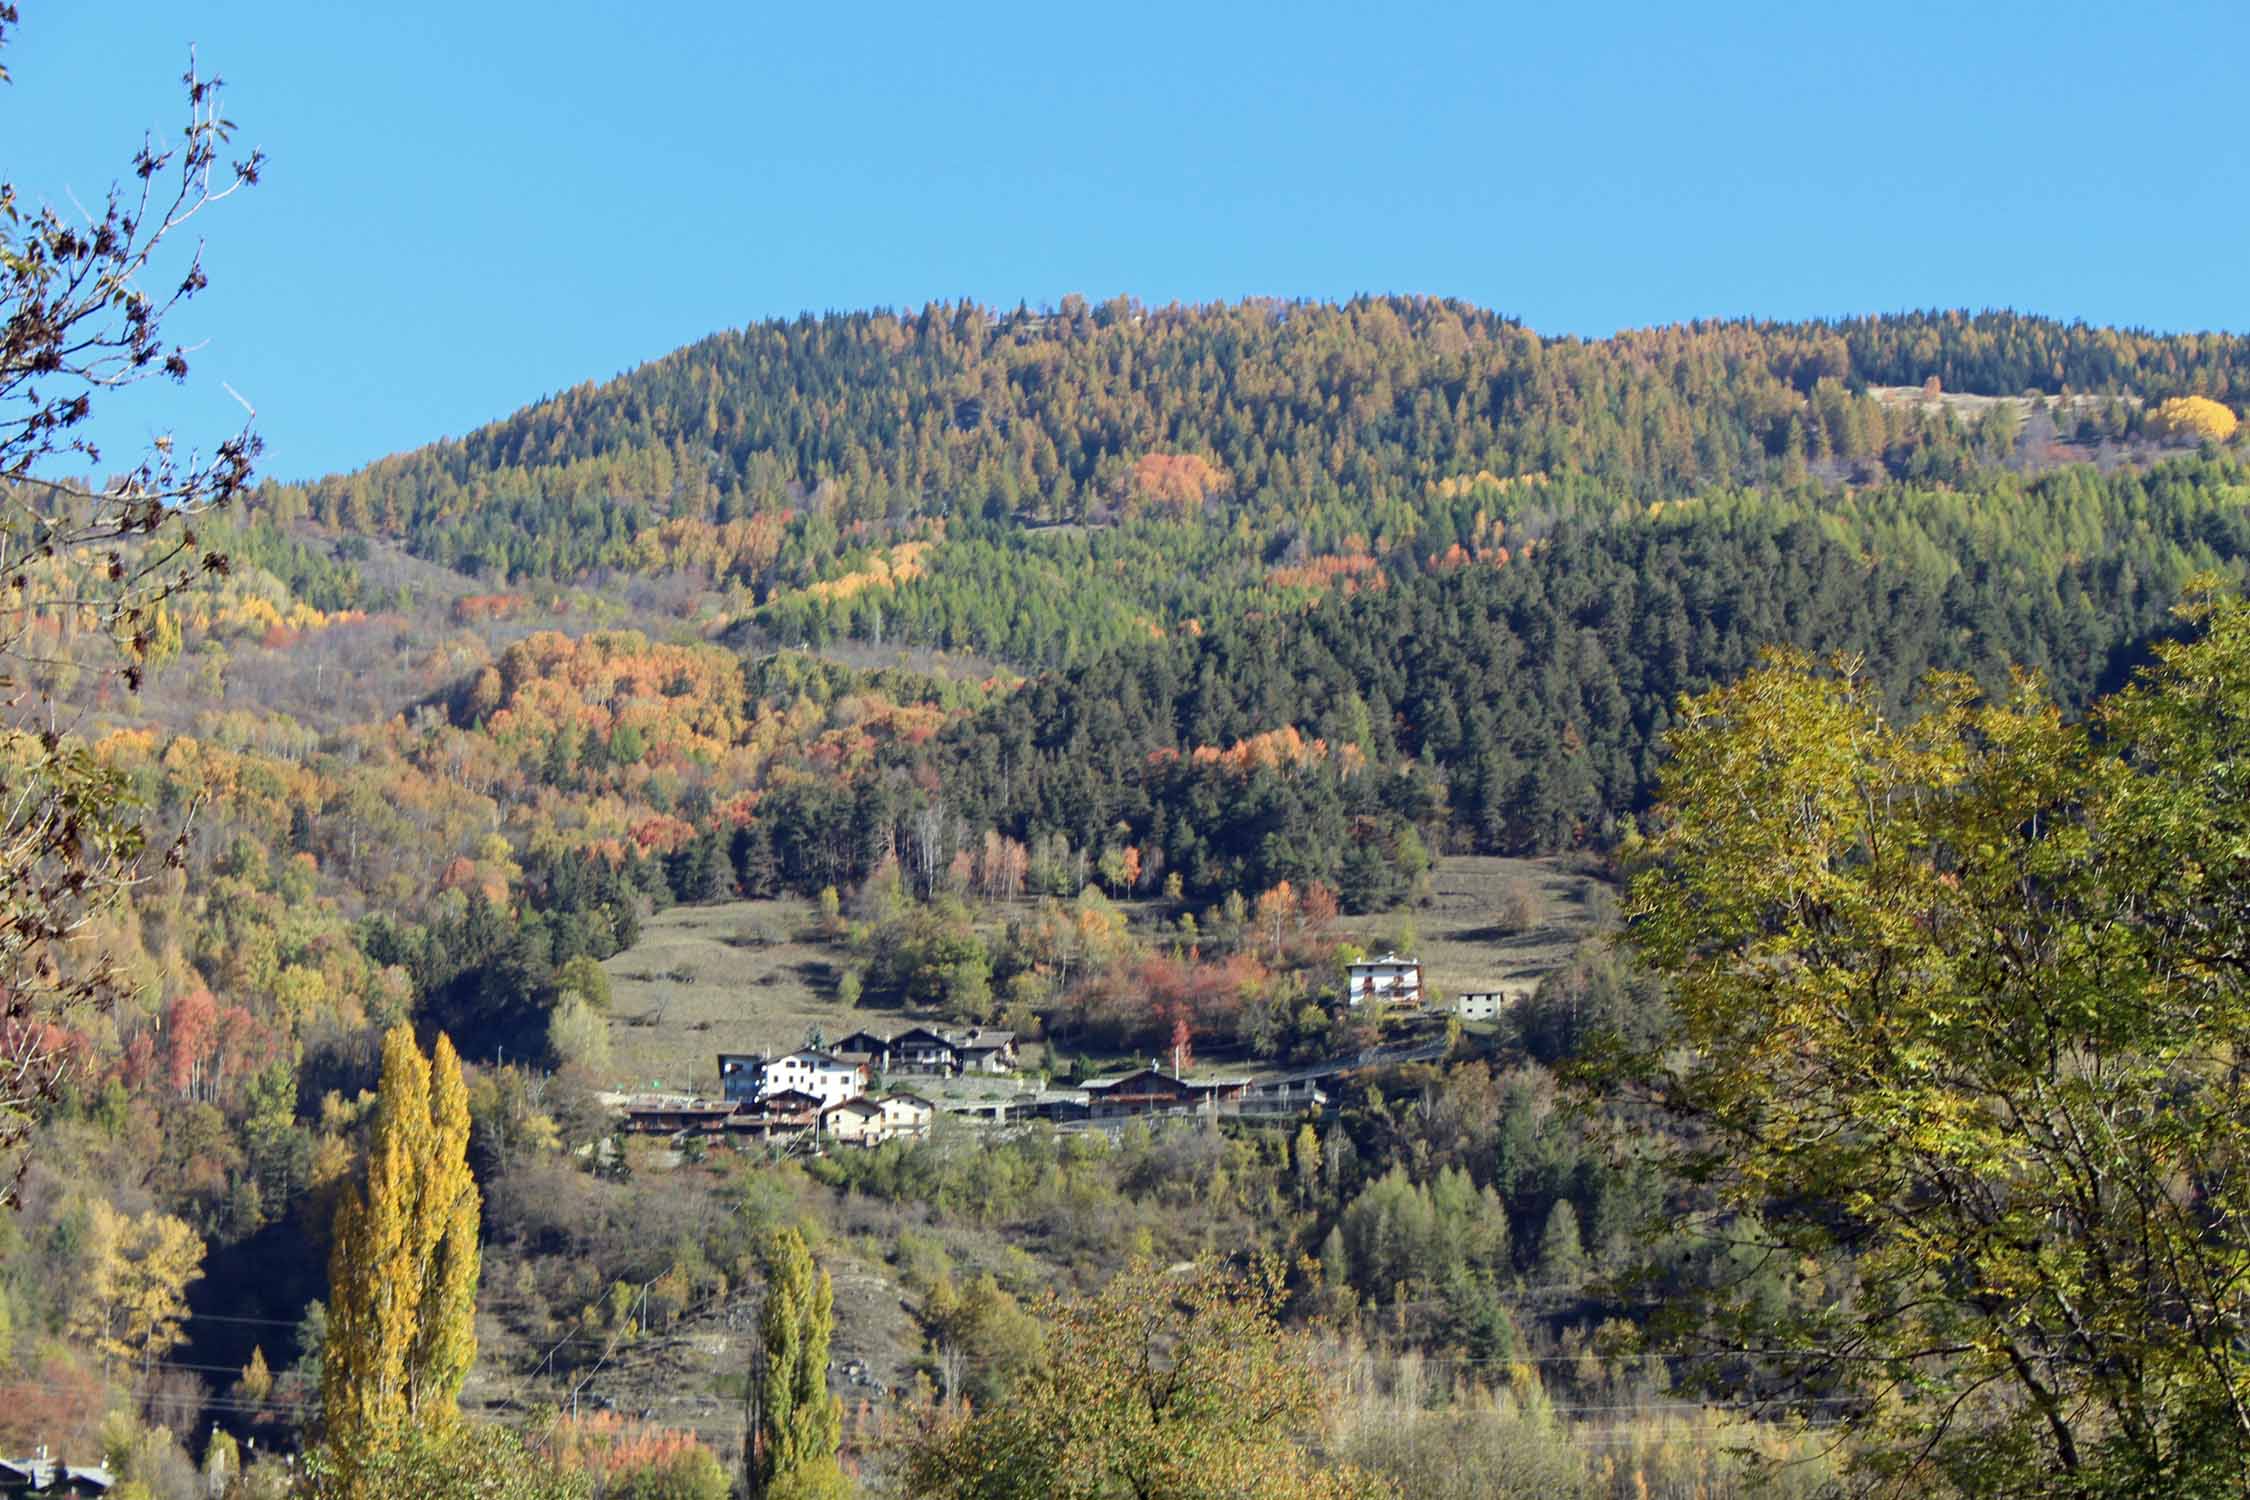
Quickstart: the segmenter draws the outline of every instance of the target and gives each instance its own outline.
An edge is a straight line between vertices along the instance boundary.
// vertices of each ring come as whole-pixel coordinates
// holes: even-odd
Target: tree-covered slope
[[[2028,390],[2151,398],[2192,391],[2239,402],[2250,384],[2245,340],[2220,336],[2159,337],[2003,314],[1928,314],[1804,324],[1717,322],[1622,333],[1608,340],[1548,339],[1505,317],[1454,301],[1391,298],[1336,305],[1271,301],[1166,309],[1070,299],[1052,315],[933,304],[918,314],[862,313],[770,322],[716,335],[606,383],[581,385],[471,434],[308,485],[269,488],[271,512],[404,539],[422,555],[490,575],[560,578],[599,568],[643,570],[684,551],[763,594],[818,572],[853,526],[978,516],[1080,521],[1221,509],[1263,525],[1287,516],[1310,537],[1394,534],[1436,484],[1479,475],[1591,476],[1645,499],[1829,465],[1838,473],[1954,476],[2014,431],[1970,432],[1938,410],[1877,401],[1865,388],[1940,380],[1945,389],[2014,396]],[[2114,430],[2138,419],[2122,406],[2098,415]]]

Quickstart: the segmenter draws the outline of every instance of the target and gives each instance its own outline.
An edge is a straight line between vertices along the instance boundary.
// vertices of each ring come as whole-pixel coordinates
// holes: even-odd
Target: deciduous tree
[[[774,1232],[765,1251],[766,1288],[762,1312],[758,1367],[753,1372],[753,1412],[748,1468],[752,1491],[759,1496],[809,1500],[848,1492],[836,1455],[841,1442],[842,1404],[827,1389],[828,1353],[833,1326],[833,1291],[828,1272],[817,1267],[800,1233],[791,1227]]]
[[[2149,425],[2156,433],[2199,441],[2224,442],[2233,435],[2239,424],[2235,411],[2223,404],[2203,396],[2190,395],[2170,398],[2159,404],[2150,417]]]
[[[2250,1077],[2250,777],[2250,608],[2207,598],[2188,609],[2197,639],[2158,647],[2159,665],[2084,723],[2068,723],[2029,680],[1997,703],[1946,679],[1901,723],[1855,665],[1789,657],[1683,706],[1652,863],[1634,887],[1636,947],[1671,982],[1680,1028],[1639,1053],[1640,1076],[1695,1127],[1681,1165],[1714,1186],[1728,1235],[1841,1268],[1849,1289],[1795,1314],[1728,1306],[1781,1375],[1810,1377],[1860,1432],[1863,1467],[1880,1476],[1924,1475],[1982,1495],[2241,1494],[2250,1478]]]
[[[203,1243],[186,1222],[159,1212],[126,1215],[104,1200],[95,1199],[90,1206],[89,1274],[86,1299],[71,1313],[71,1332],[92,1342],[104,1355],[126,1362],[162,1357],[183,1339],[182,1326],[187,1317],[186,1287],[202,1277]]]
[[[458,1061],[448,1038],[440,1036],[431,1059],[424,1060],[409,1027],[402,1024],[387,1034],[363,1187],[347,1191],[337,1213],[322,1386],[327,1443],[340,1475],[348,1477],[365,1457],[391,1448],[411,1433],[441,1440],[458,1422],[457,1396],[475,1353],[474,1307],[479,1264],[477,1236],[481,1199],[466,1162],[471,1117]]]
[[[85,433],[97,399],[150,377],[185,378],[187,351],[164,340],[164,319],[206,287],[200,252],[177,251],[177,236],[205,209],[257,180],[263,162],[255,151],[228,167],[222,157],[234,127],[221,111],[219,84],[190,63],[181,129],[163,146],[153,138],[134,154],[130,176],[84,221],[40,203],[47,195],[0,179],[0,588],[0,778],[9,788],[0,819],[0,1152],[20,1149],[68,1064],[54,1021],[78,1008],[109,1005],[125,984],[115,962],[79,941],[91,923],[118,905],[138,877],[148,839],[122,776],[100,763],[76,736],[58,733],[55,698],[78,669],[56,646],[73,635],[111,643],[100,668],[137,690],[160,631],[161,602],[226,563],[200,546],[193,518],[232,500],[246,488],[257,443],[246,429],[203,456],[162,437],[143,458],[100,485],[63,476],[63,468],[92,469],[104,460]],[[17,7],[0,2],[0,46],[17,23]],[[15,1174],[0,1181],[0,1201],[13,1201],[21,1157]]]
[[[1302,1443],[1319,1417],[1323,1391],[1307,1340],[1279,1327],[1279,1278],[1265,1269],[1245,1278],[1206,1262],[1180,1274],[1143,1262],[1123,1271],[1094,1298],[1045,1305],[1049,1361],[1020,1380],[1003,1402],[976,1413],[941,1418],[911,1452],[906,1474],[913,1493],[951,1500],[1104,1500],[1123,1494],[1151,1500],[1378,1495],[1383,1487],[1355,1472],[1323,1468]]]

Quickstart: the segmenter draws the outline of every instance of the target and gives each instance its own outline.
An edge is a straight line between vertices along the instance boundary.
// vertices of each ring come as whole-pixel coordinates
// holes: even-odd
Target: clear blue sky
[[[25,0],[0,103],[0,172],[31,194],[94,200],[148,125],[168,122],[187,43],[228,80],[230,113],[273,160],[267,184],[209,221],[211,290],[182,331],[210,339],[181,398],[120,413],[104,430],[116,447],[176,421],[184,437],[227,425],[223,378],[256,402],[274,476],[316,475],[475,426],[556,389],[610,375],[716,329],[774,315],[968,296],[1002,305],[1127,293],[1151,302],[1394,291],[1456,295],[1520,316],[1539,330],[1590,334],[1705,315],[1811,316],[1939,305],[1997,306],[2165,329],[2250,328],[2250,196],[2242,113],[2250,8],[2232,4],[1817,3],[912,5],[303,0]]]

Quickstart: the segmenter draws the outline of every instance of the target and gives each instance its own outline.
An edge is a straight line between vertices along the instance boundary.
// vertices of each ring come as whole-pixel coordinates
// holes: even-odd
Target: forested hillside
[[[1813,1321],[1856,1266],[1850,1246],[1751,1266],[1726,1234],[1662,1227],[1706,1198],[1646,1099],[1563,1102],[1558,1079],[1667,1034],[1665,990],[1597,940],[1498,1022],[1431,1034],[1432,1055],[1337,1082],[1327,1113],[1270,1126],[933,1139],[797,1164],[620,1144],[603,1092],[628,1086],[610,977],[665,907],[749,901],[727,943],[801,952],[836,1031],[910,1016],[1010,1028],[1052,1079],[1158,1056],[1277,1071],[1380,1050],[1384,1020],[1332,1003],[1342,967],[1370,946],[1412,945],[1438,862],[1471,854],[1549,857],[1599,877],[1586,926],[1615,918],[1609,880],[1646,853],[1684,698],[1726,690],[1776,646],[1850,659],[1873,712],[1915,713],[1928,674],[1955,671],[1999,694],[2027,669],[2071,722],[2152,658],[2192,577],[2238,582],[2250,557],[2250,455],[2224,424],[2194,428],[2161,403],[2192,394],[2226,416],[2250,398],[2250,344],[1980,314],[1683,327],[1557,340],[1464,304],[1420,299],[1157,308],[1072,301],[1050,312],[947,306],[756,325],[351,475],[264,486],[198,530],[225,564],[149,613],[138,693],[92,669],[105,649],[37,566],[20,585],[41,608],[35,680],[76,712],[90,759],[178,853],[87,929],[128,980],[113,1007],[72,1009],[45,1039],[73,1062],[31,1148],[23,1211],[0,1242],[0,1354],[24,1399],[0,1411],[6,1441],[120,1445],[150,1475],[210,1420],[284,1450],[320,1436],[332,1226],[383,1126],[377,1038],[399,1023],[458,1045],[486,1258],[473,1400],[520,1418],[682,1330],[721,1338],[785,1226],[802,1231],[920,1378],[853,1413],[843,1442],[869,1492],[895,1492],[914,1423],[1044,1398],[1089,1356],[1063,1332],[1114,1307],[1031,1308],[1141,1262],[1263,1249],[1290,1263],[1275,1314],[1359,1382],[1310,1447],[1372,1485],[1445,1495],[1426,1446],[1481,1447],[1538,1493],[1752,1492],[1741,1449],[1802,1461],[1805,1494],[1832,1470],[1818,1433],[1859,1390],[1802,1388],[1729,1353],[1719,1318],[1668,1329],[1659,1310],[1722,1284]],[[648,1420],[545,1416],[540,1452],[619,1472],[738,1442],[739,1374]],[[1496,952],[1541,921],[1522,891],[1467,929]]]

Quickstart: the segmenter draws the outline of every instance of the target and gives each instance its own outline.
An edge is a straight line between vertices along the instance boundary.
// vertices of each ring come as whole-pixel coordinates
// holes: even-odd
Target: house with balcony
[[[1418,960],[1401,958],[1394,953],[1388,953],[1381,958],[1352,963],[1347,967],[1344,1001],[1348,1009],[1378,1004],[1396,1007],[1420,1007],[1425,999],[1423,968]]]

